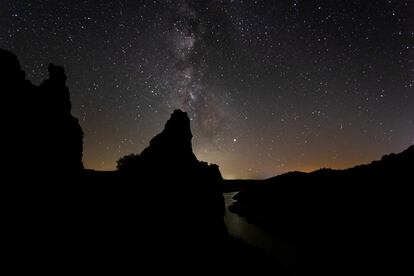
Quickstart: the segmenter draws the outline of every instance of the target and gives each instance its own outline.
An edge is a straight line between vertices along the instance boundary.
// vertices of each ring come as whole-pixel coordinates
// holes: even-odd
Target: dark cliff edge
[[[414,208],[413,194],[414,166],[414,146],[410,146],[408,149],[398,154],[390,154],[377,161],[345,170],[322,169],[310,173],[292,172],[265,180],[257,187],[251,187],[235,195],[236,203],[229,209],[244,217],[250,222],[264,229],[275,236],[290,243],[303,251],[307,258],[319,268],[314,271],[308,271],[309,275],[336,275],[388,273],[395,274],[404,271],[412,271],[414,223],[412,219]]]
[[[66,86],[66,77],[63,67],[57,66],[51,63],[48,67],[49,78],[37,86],[25,79],[25,74],[22,70],[16,56],[8,51],[0,49],[0,85],[5,105],[3,111],[5,115],[5,148],[7,164],[6,172],[15,177],[23,177],[31,176],[51,179],[57,176],[63,179],[78,177],[83,169],[82,159],[83,143],[83,132],[77,119],[71,115],[71,106],[69,90]]]

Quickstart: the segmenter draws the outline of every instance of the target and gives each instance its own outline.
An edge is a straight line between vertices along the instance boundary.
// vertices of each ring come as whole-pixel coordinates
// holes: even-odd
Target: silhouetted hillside
[[[414,226],[412,218],[413,213],[414,145],[399,154],[390,154],[377,161],[345,170],[323,169],[309,173],[292,172],[268,179],[260,186],[243,191],[236,195],[237,202],[232,206],[231,210],[293,245],[303,249],[307,258],[321,268],[317,271],[308,272],[315,275],[326,274],[332,275],[345,274],[365,274],[370,275],[381,272],[396,273],[412,267],[413,253],[412,253]]]

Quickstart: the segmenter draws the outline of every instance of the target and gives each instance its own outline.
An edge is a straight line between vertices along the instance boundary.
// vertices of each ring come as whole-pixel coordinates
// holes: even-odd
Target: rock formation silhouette
[[[40,86],[36,86],[26,79],[16,56],[8,51],[0,49],[0,70],[2,91],[7,100],[9,115],[6,126],[8,133],[7,143],[10,147],[8,153],[10,169],[26,172],[33,176],[41,177],[43,181],[47,178],[64,179],[78,177],[83,169],[82,159],[83,139],[83,132],[77,119],[71,115],[71,107],[69,91],[65,84],[66,78],[63,67],[49,64],[49,79],[45,80]]]
[[[141,157],[145,163],[158,166],[160,165],[168,167],[173,166],[177,163],[177,159],[179,159],[179,163],[184,167],[193,165],[198,161],[192,150],[192,143],[191,145],[192,135],[190,125],[190,120],[187,114],[180,110],[175,110],[166,124],[164,130],[150,141],[150,146],[148,147],[141,153]],[[164,165],[163,162],[167,162]]]
[[[80,192],[75,187],[81,183],[83,168],[82,162],[83,132],[77,119],[72,116],[69,92],[65,84],[66,78],[63,68],[49,64],[49,79],[45,80],[40,86],[36,86],[27,80],[18,60],[14,54],[6,50],[0,49],[0,85],[5,105],[3,109],[5,121],[4,141],[6,162],[2,181],[5,209],[4,221],[7,240],[5,247],[13,262],[44,266],[44,260],[48,258],[53,259],[59,264],[59,259],[52,254],[65,254],[69,252],[68,243],[73,240],[73,230],[77,224],[73,218],[76,214],[80,214],[79,209],[71,201],[80,199],[73,196]]]
[[[175,110],[167,122],[163,131],[152,139],[149,146],[138,155],[130,155],[120,159],[118,163],[119,172],[126,178],[140,180],[141,190],[148,194],[157,194],[159,200],[157,208],[161,208],[167,222],[181,221],[177,226],[177,235],[183,236],[183,241],[192,235],[204,236],[204,241],[211,246],[214,242],[221,241],[227,235],[223,219],[224,215],[224,199],[222,193],[222,177],[217,165],[210,165],[205,162],[198,161],[192,150],[190,120],[187,114],[180,110]]]
[[[50,149],[44,156],[49,160],[55,160],[49,167],[60,174],[70,175],[79,174],[83,169],[82,159],[83,145],[83,132],[77,119],[71,115],[71,106],[69,90],[66,86],[66,76],[63,67],[55,65],[51,63],[48,67],[49,75],[49,79],[45,80],[39,87],[43,105],[41,109],[41,114],[45,121],[43,125],[44,136],[49,138],[44,140],[43,145],[43,149]]]
[[[192,150],[192,145],[191,143],[192,135],[190,127],[190,120],[185,112],[179,110],[175,110],[167,122],[163,131],[152,139],[149,146],[139,155],[129,155],[122,158],[118,161],[118,169],[123,172],[129,171],[129,173],[148,173],[148,170],[157,170],[160,168],[174,174],[183,173],[182,170],[186,170],[195,166],[198,162]]]

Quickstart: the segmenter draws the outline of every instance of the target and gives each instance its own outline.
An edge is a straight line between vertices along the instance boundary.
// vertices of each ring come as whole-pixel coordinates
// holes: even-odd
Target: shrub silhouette
[[[130,154],[120,158],[117,162],[117,169],[118,171],[127,172],[127,171],[131,172],[135,169],[138,169],[140,165],[140,156],[136,154]]]

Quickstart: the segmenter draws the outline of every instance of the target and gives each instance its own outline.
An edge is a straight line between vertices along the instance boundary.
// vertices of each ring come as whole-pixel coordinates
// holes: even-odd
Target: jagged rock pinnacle
[[[190,124],[190,120],[186,112],[179,110],[175,110],[166,124],[164,130],[150,141],[150,146],[148,147],[142,152],[141,157],[145,160],[153,160],[151,161],[161,160],[169,162],[180,160],[180,163],[195,163],[197,160],[192,150],[192,136]]]

